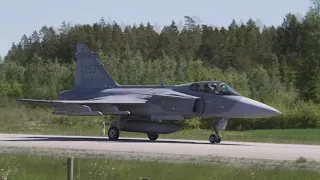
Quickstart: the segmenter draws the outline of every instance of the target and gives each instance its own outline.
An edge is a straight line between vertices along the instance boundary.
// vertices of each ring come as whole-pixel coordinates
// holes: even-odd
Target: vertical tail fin
[[[76,51],[76,62],[75,83],[75,87],[78,88],[99,88],[97,89],[103,88],[114,87],[118,85],[100,63],[98,59],[98,53],[92,52],[89,49],[85,44],[77,44]]]

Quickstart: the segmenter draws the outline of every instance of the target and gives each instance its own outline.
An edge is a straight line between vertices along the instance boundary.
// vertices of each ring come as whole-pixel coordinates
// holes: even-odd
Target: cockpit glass
[[[240,94],[232,88],[226,84],[221,82],[216,82],[212,81],[214,82],[204,82],[194,83],[190,86],[190,90],[193,91],[203,92],[211,94],[220,95],[234,95],[239,96]]]

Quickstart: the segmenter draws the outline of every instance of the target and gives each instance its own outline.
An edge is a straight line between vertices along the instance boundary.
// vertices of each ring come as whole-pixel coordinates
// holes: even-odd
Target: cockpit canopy
[[[236,91],[226,84],[222,82],[214,81],[203,81],[205,82],[200,82],[192,83],[190,86],[190,90],[193,91],[201,92],[218,95],[231,95],[240,96],[240,94]]]

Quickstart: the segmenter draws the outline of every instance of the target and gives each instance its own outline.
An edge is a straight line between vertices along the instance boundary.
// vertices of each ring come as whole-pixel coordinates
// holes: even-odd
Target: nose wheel
[[[217,135],[213,134],[209,136],[209,139],[210,143],[220,143],[221,141],[221,135]]]
[[[209,136],[209,139],[210,143],[220,143],[222,139],[222,137],[219,133],[219,131],[224,130],[225,130],[227,124],[228,118],[218,118],[214,120],[213,119],[212,128],[212,135]]]

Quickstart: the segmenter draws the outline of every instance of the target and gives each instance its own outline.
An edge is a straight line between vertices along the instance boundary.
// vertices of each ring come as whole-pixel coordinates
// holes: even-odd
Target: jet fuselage
[[[87,88],[83,89],[73,89],[61,92],[58,99],[61,100],[74,100],[97,99],[102,99],[109,96],[118,96],[124,98],[127,96],[150,100],[148,103],[136,105],[134,104],[118,105],[119,110],[129,110],[132,114],[140,116],[152,116],[164,120],[181,120],[196,117],[216,117],[239,118],[259,118],[273,116],[280,113],[278,110],[259,102],[245,97],[238,94],[230,95],[218,95],[209,93],[192,91],[190,89],[191,82],[190,84],[185,84],[174,86],[127,86],[129,85],[103,89],[91,89]],[[89,105],[93,110],[102,111],[107,108],[102,104],[95,105]]]

